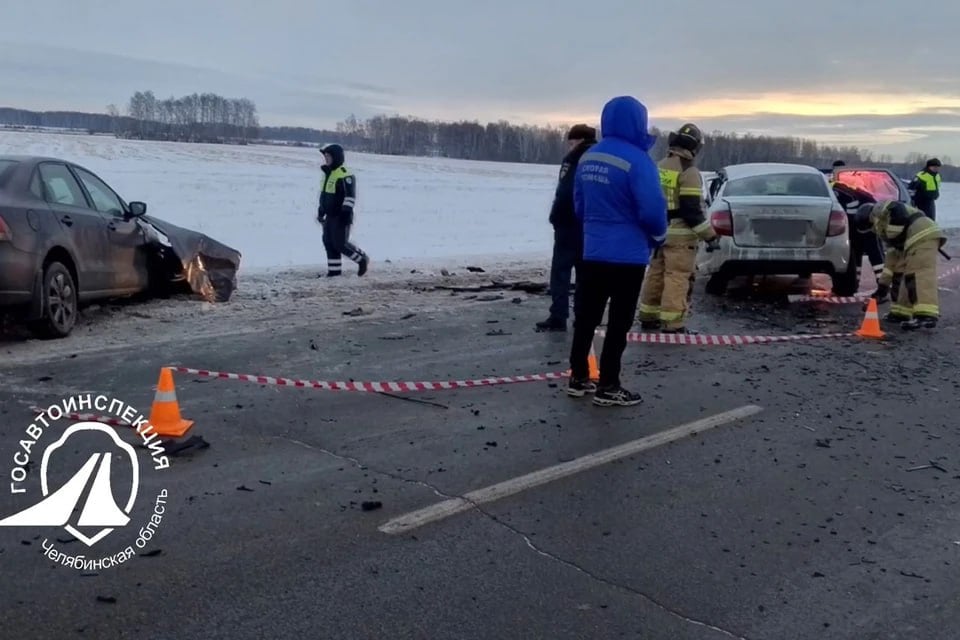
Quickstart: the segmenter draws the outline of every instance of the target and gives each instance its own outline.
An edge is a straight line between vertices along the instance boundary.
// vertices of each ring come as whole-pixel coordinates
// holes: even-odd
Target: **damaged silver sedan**
[[[99,300],[143,294],[166,296],[181,292],[195,294],[210,302],[226,302],[235,290],[241,256],[240,252],[204,235],[146,215],[147,205],[142,202],[125,202],[111,187],[89,170],[74,163],[55,158],[0,155],[0,309],[14,312],[42,337],[56,338],[68,336],[75,326],[81,306]]]

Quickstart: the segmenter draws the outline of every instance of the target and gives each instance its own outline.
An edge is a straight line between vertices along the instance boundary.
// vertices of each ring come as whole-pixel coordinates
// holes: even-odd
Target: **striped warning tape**
[[[563,379],[569,376],[566,372],[511,376],[493,377],[471,380],[400,382],[370,382],[306,380],[267,376],[221,372],[181,367],[169,367],[176,372],[210,378],[248,382],[264,385],[283,386],[341,391],[352,391],[381,393],[415,391],[444,390],[479,387]]]
[[[109,416],[102,416],[94,414],[74,413],[64,413],[61,419],[65,420],[98,422],[112,426],[121,426],[133,428],[131,423]],[[45,409],[38,407],[31,407],[31,410],[41,414],[45,413]],[[49,415],[45,415],[47,419],[51,419]]]
[[[628,333],[627,342],[642,343],[712,345],[720,345],[729,346],[753,344],[762,344],[782,342],[790,342],[817,339],[840,338],[853,337],[855,333],[801,334],[795,335],[767,336],[715,335],[636,333]]]
[[[718,345],[729,346],[801,341],[805,340],[854,337],[854,333],[801,334],[793,335],[769,336],[719,335],[681,334],[647,333],[631,332],[627,334],[627,341],[633,343],[644,343],[700,345]],[[606,337],[605,330],[598,330],[596,334],[600,337]]]
[[[848,304],[861,303],[870,298],[871,292],[865,292],[850,296],[809,295],[788,295],[789,302],[816,302],[832,304]]]
[[[942,280],[955,274],[960,273],[960,265],[953,267],[942,273],[938,276],[938,280]]]

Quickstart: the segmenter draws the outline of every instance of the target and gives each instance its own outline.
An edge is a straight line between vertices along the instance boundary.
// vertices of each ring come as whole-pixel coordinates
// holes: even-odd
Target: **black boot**
[[[536,324],[536,332],[565,332],[567,329],[566,321],[561,320],[554,318],[549,318]]]
[[[364,255],[359,262],[358,273],[358,277],[361,277],[365,275],[368,269],[369,264],[369,260],[368,256]]]
[[[640,324],[641,324],[641,329],[645,331],[658,331],[661,329],[662,325],[660,320],[642,320]]]

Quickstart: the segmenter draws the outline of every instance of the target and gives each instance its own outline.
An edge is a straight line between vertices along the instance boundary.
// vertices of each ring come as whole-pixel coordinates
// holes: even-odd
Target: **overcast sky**
[[[678,0],[669,4],[602,0],[403,0],[165,0],[161,3],[124,0],[9,0],[0,16],[0,106],[103,111],[111,103],[123,107],[133,91],[151,89],[160,97],[208,91],[255,100],[263,124],[330,127],[353,112],[360,118],[379,113],[552,124],[598,120],[603,103],[613,95],[632,94],[647,104],[656,125],[669,127],[689,118],[704,128],[798,135],[865,146],[900,156],[911,151],[960,159],[960,37],[960,1],[918,5],[892,0],[871,0],[858,10],[855,2],[767,0]]]

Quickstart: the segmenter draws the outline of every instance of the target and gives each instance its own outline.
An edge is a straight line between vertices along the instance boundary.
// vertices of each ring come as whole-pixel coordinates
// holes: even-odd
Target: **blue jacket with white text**
[[[665,240],[667,228],[667,203],[661,187],[658,168],[648,153],[657,139],[648,133],[647,109],[635,98],[623,96],[614,98],[605,105],[601,119],[601,140],[582,157],[577,171],[574,189],[575,213],[584,225],[584,260],[620,264],[649,265],[651,250],[662,245]]]

